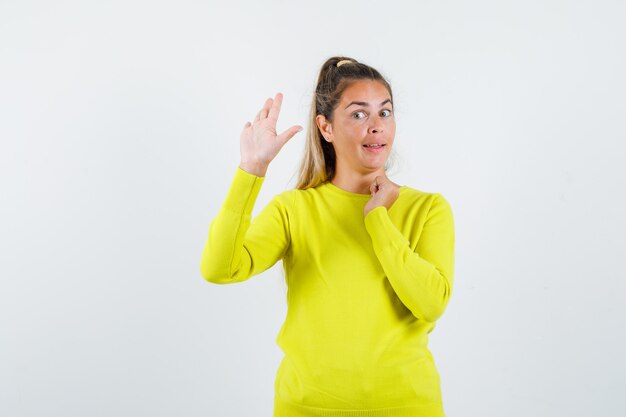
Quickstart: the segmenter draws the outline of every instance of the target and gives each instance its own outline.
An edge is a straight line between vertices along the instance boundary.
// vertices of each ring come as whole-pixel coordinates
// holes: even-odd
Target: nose
[[[375,117],[371,119],[371,123],[369,127],[369,133],[373,134],[376,133],[382,133],[383,131],[383,121],[381,117]]]

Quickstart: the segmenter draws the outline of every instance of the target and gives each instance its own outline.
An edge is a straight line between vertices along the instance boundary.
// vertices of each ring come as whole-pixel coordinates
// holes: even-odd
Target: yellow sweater
[[[453,286],[454,228],[451,206],[441,194],[424,192],[405,186],[401,186],[399,196],[391,208],[377,207],[364,216],[363,209],[370,196],[346,191],[329,182],[306,190],[289,190],[276,195],[253,220],[252,210],[264,179],[237,168],[232,184],[221,209],[211,224],[201,260],[201,273],[210,283],[225,284],[240,282],[264,271],[282,259],[287,283],[287,316],[276,340],[285,355],[275,376],[274,417],[444,417],[438,370],[428,346],[428,336],[447,306]]]

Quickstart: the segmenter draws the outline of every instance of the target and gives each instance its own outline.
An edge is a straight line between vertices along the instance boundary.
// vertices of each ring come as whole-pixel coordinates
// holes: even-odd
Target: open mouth
[[[385,144],[365,144],[367,145],[363,145],[363,146],[366,150],[375,152],[377,151],[381,151],[387,145]]]

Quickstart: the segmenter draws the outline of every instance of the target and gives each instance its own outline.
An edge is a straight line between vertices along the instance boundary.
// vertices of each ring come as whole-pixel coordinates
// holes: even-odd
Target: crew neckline
[[[369,200],[372,196],[369,194],[364,194],[352,192],[343,189],[335,185],[330,181],[328,181],[322,185],[324,185],[330,190],[336,194],[358,199]],[[401,184],[400,191],[407,187]]]

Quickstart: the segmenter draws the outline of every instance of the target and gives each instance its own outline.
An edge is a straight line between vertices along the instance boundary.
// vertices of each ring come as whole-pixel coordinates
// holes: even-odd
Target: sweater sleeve
[[[435,194],[423,226],[415,251],[411,249],[410,243],[393,223],[386,208],[382,205],[373,209],[365,216],[365,226],[371,238],[375,252],[390,283],[399,298],[415,317],[434,323],[443,313],[450,298],[453,284],[454,254],[454,244],[455,238],[453,214],[450,205],[441,194]]]
[[[238,167],[225,200],[220,210],[210,225],[208,235],[201,258],[200,269],[202,276],[211,283],[225,284],[243,281],[268,269],[283,257],[290,243],[289,225],[284,196],[280,194],[273,198],[253,220],[252,211],[264,178],[253,175]]]

